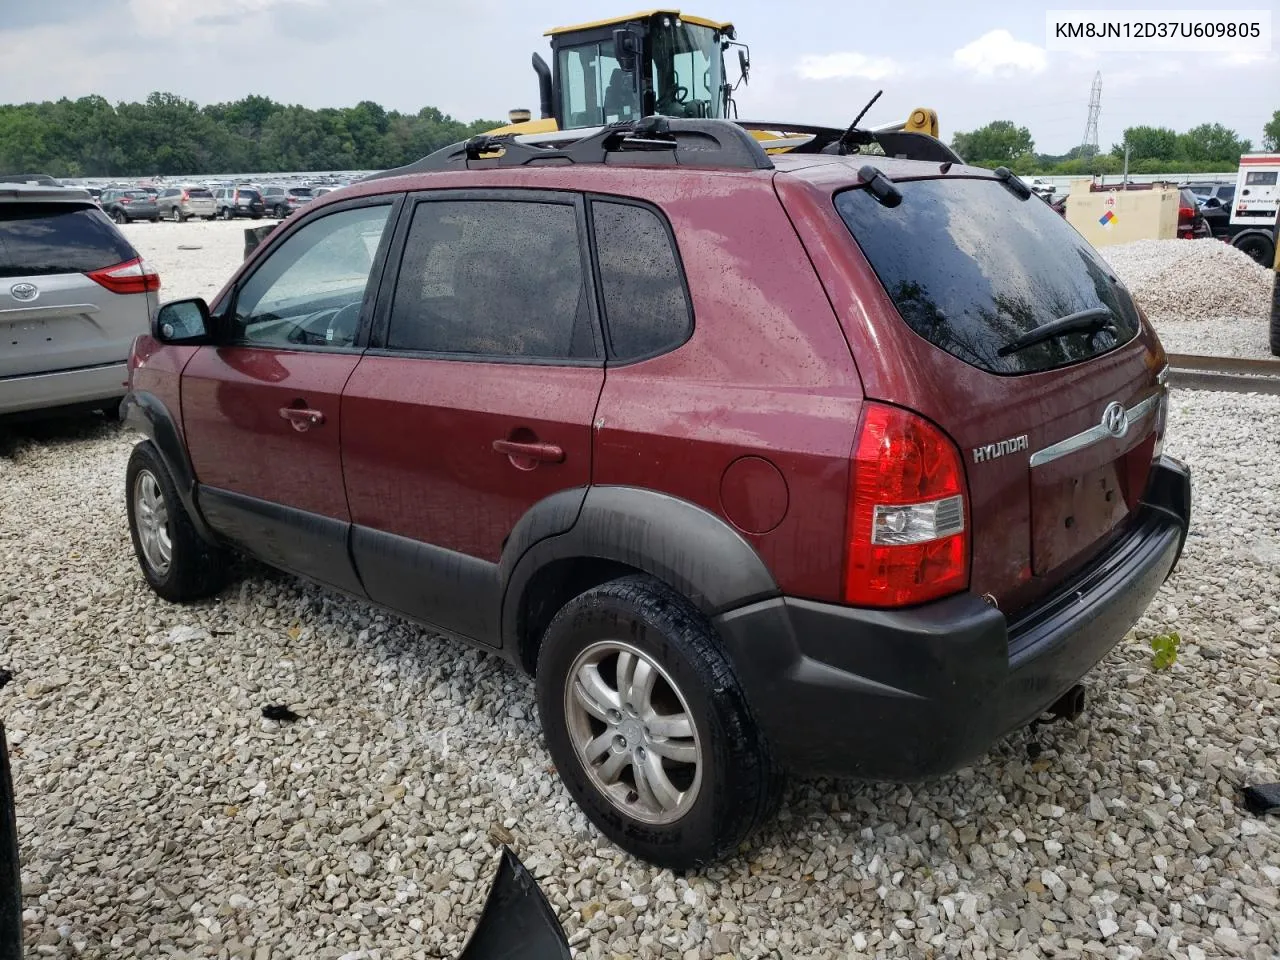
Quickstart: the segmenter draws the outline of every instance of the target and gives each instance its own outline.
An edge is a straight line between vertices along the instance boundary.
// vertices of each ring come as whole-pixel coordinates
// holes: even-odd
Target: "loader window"
[[[559,75],[561,79],[561,108],[566,128],[591,127],[624,120],[638,119],[641,114],[633,77],[621,68],[614,54],[613,42],[609,41],[564,48],[559,51]]]
[[[720,34],[708,27],[669,21],[665,19],[653,32],[652,79],[656,97],[656,112],[663,115],[688,118],[719,118],[724,116],[722,88],[724,81]]]

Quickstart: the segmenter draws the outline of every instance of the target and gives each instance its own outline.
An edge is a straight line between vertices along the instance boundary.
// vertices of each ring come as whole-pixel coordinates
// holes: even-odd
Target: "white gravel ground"
[[[1099,249],[1147,313],[1168,353],[1265,358],[1270,357],[1268,324],[1275,275],[1229,245],[1213,239],[1199,240],[1146,240]]]
[[[1276,957],[1280,950],[1280,823],[1243,814],[1235,798],[1239,783],[1280,779],[1277,657],[1280,653],[1280,518],[1273,506],[1280,473],[1275,434],[1280,398],[1192,393],[1174,396],[1168,447],[1196,469],[1196,522],[1181,567],[1137,628],[1090,678],[1091,704],[1082,719],[1012,736],[976,766],[916,788],[817,781],[794,784],[779,821],[737,860],[686,878],[639,864],[597,837],[551,771],[534,716],[531,683],[499,661],[445,642],[367,607],[252,565],[219,599],[187,608],[158,601],[137,572],[126,533],[121,481],[132,438],[107,425],[30,428],[0,460],[0,663],[16,676],[0,693],[0,710],[12,737],[24,871],[27,943],[34,956],[407,959],[455,956],[482,905],[499,840],[510,840],[541,882],[580,956],[687,957]],[[1177,664],[1154,670],[1147,639],[1172,628],[1184,637]],[[260,717],[261,705],[288,701],[305,719],[283,728]]]
[[[277,221],[270,219],[239,219],[230,221],[189,221],[184,224],[139,222],[123,226],[121,230],[138,252],[156,268],[161,277],[161,300],[201,297],[211,300],[232,275],[243,259],[245,228],[271,225]]]

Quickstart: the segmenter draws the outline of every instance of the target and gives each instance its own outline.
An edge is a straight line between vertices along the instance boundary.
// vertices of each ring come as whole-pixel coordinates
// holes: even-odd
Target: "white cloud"
[[[902,73],[900,66],[893,59],[886,57],[875,57],[855,52],[840,52],[829,54],[802,56],[796,68],[802,78],[812,80],[851,79],[879,80]]]
[[[1029,42],[1017,40],[1008,30],[998,29],[989,32],[954,52],[953,61],[956,65],[980,76],[1004,76],[1017,73],[1041,73],[1046,69],[1047,57],[1045,49]]]

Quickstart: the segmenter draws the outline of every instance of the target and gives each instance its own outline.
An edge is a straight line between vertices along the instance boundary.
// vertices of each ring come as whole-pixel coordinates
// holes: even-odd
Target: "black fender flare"
[[[525,514],[509,536],[499,566],[502,601],[501,633],[503,650],[519,657],[519,613],[526,589],[537,572],[549,564],[564,559],[593,558],[622,564],[653,575],[681,593],[710,618],[737,607],[779,595],[779,589],[770,571],[750,543],[723,519],[692,502],[647,489],[623,486],[592,486],[567,490],[542,500]]]
[[[197,533],[211,544],[219,543],[218,538],[207,525],[196,504],[196,480],[193,468],[174,416],[160,399],[150,392],[133,390],[127,394],[121,404],[120,419],[129,428],[143,435],[153,443],[170,473],[183,505]]]

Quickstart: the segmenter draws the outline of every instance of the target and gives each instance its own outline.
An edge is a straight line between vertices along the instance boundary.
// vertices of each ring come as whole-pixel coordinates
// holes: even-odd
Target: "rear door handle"
[[[564,450],[559,446],[554,444],[541,442],[522,442],[501,439],[493,441],[492,447],[495,452],[514,458],[521,458],[540,462],[557,463],[563,462],[565,458]]]
[[[294,430],[298,432],[305,432],[311,428],[323,425],[326,417],[322,411],[303,407],[284,407],[279,409],[279,415],[290,422]]]

